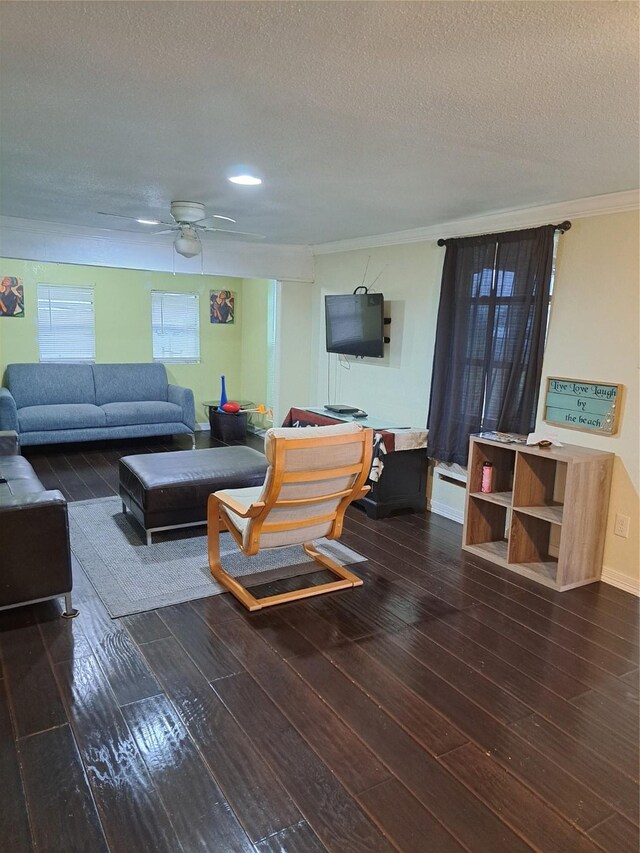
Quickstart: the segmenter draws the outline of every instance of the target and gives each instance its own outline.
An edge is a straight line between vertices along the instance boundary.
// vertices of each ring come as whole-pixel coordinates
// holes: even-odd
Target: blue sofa
[[[188,433],[193,436],[195,429],[195,413],[193,391],[168,383],[165,366],[159,363],[143,364],[44,364],[10,364],[6,370],[6,387],[0,388],[0,430],[16,430],[21,446],[41,444],[141,437]]]

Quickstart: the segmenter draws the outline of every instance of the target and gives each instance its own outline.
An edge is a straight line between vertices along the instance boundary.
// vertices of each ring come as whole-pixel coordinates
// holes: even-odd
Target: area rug
[[[145,545],[140,529],[132,517],[123,513],[120,499],[116,497],[99,499],[68,503],[71,548],[112,618],[150,610],[225,592],[224,588],[211,578],[208,566],[206,526],[154,534],[155,544]],[[264,551],[250,558],[244,556],[228,532],[221,535],[221,555],[225,569],[234,576],[251,577],[255,584],[298,575],[321,568],[308,557],[301,546],[292,546]],[[343,565],[364,561],[365,557],[335,541],[321,539],[316,542],[318,549]],[[292,569],[301,564],[311,564],[307,569]]]

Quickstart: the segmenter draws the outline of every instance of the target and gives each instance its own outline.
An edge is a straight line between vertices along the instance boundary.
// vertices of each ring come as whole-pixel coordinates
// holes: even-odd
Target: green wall
[[[266,366],[261,373],[255,368],[266,360],[266,306],[267,282],[252,280],[245,285],[242,279],[213,276],[201,276],[74,265],[1,259],[0,275],[19,276],[23,280],[25,295],[25,318],[0,318],[0,376],[8,363],[37,362],[39,358],[37,334],[37,283],[83,285],[94,286],[96,330],[96,361],[103,363],[126,362],[148,362],[152,360],[151,291],[196,292],[200,295],[200,327],[201,361],[197,364],[167,364],[167,371],[170,381],[193,389],[196,402],[196,421],[206,421],[203,401],[220,397],[220,375],[226,375],[227,393],[230,399],[247,397],[262,402],[266,393]],[[209,322],[209,291],[213,289],[227,289],[236,292],[235,324],[215,325]],[[265,298],[264,335],[260,333],[261,312],[253,303],[262,290]],[[243,370],[243,359],[249,367]],[[249,383],[245,389],[242,381]]]

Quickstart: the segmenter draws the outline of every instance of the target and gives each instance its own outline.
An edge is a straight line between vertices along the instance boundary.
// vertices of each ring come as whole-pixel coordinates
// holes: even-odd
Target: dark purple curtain
[[[467,464],[469,434],[485,430],[527,433],[533,430],[538,399],[549,305],[553,257],[554,227],[550,225],[535,229],[447,240],[437,326],[428,423],[428,456],[441,461]]]

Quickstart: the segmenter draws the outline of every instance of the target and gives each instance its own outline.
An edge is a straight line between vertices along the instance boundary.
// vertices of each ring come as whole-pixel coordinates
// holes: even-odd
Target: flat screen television
[[[372,292],[371,294],[329,295],[325,297],[326,343],[326,352],[365,357],[375,357],[382,358],[384,354],[384,299],[382,294]]]

